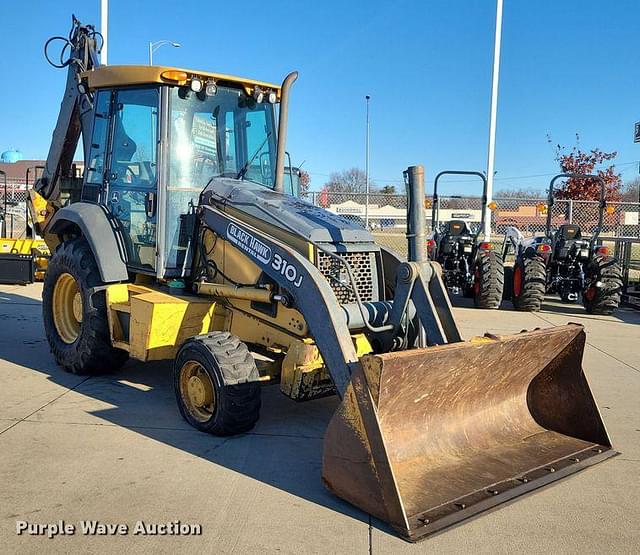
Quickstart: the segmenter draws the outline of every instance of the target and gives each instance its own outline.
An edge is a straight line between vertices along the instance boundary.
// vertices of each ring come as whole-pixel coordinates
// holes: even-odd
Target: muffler
[[[372,515],[391,524],[405,538],[411,542],[617,454],[612,447],[581,366],[585,337],[582,326],[570,325],[501,337],[488,336],[465,342],[363,357],[353,370],[351,382],[327,430],[324,441],[323,480],[332,492]]]

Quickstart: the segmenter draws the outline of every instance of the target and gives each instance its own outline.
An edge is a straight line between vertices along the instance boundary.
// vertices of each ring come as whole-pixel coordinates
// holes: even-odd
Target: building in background
[[[24,190],[27,170],[30,170],[29,180],[32,184],[36,173],[39,175],[41,171],[37,168],[41,168],[45,165],[45,160],[23,160],[19,151],[10,150],[3,152],[0,156],[0,170],[6,173],[9,190]],[[84,161],[74,161],[75,169],[81,174],[84,167]],[[3,184],[0,180],[0,190]]]

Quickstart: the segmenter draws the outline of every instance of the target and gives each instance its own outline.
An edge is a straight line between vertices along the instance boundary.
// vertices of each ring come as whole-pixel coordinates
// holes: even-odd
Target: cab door
[[[158,125],[158,110],[159,92],[157,88],[141,88],[116,91],[112,109],[110,157],[108,162],[109,168],[105,181],[105,203],[110,211],[117,220],[123,234],[127,250],[128,264],[131,269],[155,274],[156,264],[157,181]]]

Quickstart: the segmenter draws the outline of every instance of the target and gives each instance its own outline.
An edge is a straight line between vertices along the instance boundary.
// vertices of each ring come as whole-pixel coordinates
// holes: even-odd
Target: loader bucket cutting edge
[[[569,325],[521,334],[380,355],[366,355],[355,368],[343,401],[331,420],[324,439],[323,481],[332,492],[372,515],[391,524],[405,538],[411,542],[617,454],[612,447],[581,366],[585,335],[581,325]]]

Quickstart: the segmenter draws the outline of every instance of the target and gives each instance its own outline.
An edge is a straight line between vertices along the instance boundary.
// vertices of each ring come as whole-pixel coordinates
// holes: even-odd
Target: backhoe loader
[[[68,371],[85,374],[114,371],[127,360],[173,360],[176,401],[184,418],[197,429],[222,436],[249,431],[259,418],[261,382],[277,381],[283,393],[298,402],[336,393],[342,401],[325,431],[322,479],[332,492],[393,526],[406,540],[415,540],[616,454],[610,442],[580,364],[586,335],[580,325],[570,325],[501,337],[490,335],[464,342],[455,323],[438,265],[424,260],[424,174],[421,165],[409,168],[409,262],[375,243],[367,229],[285,193],[285,150],[289,93],[298,73],[293,72],[279,85],[217,73],[156,66],[99,66],[96,55],[100,35],[74,18],[73,29],[65,43],[67,85],[45,169],[30,198],[36,226],[53,251],[43,290],[43,313],[46,335],[56,361]],[[87,168],[82,179],[73,177],[68,169],[81,136]],[[258,369],[252,353],[262,353],[273,362]]]

